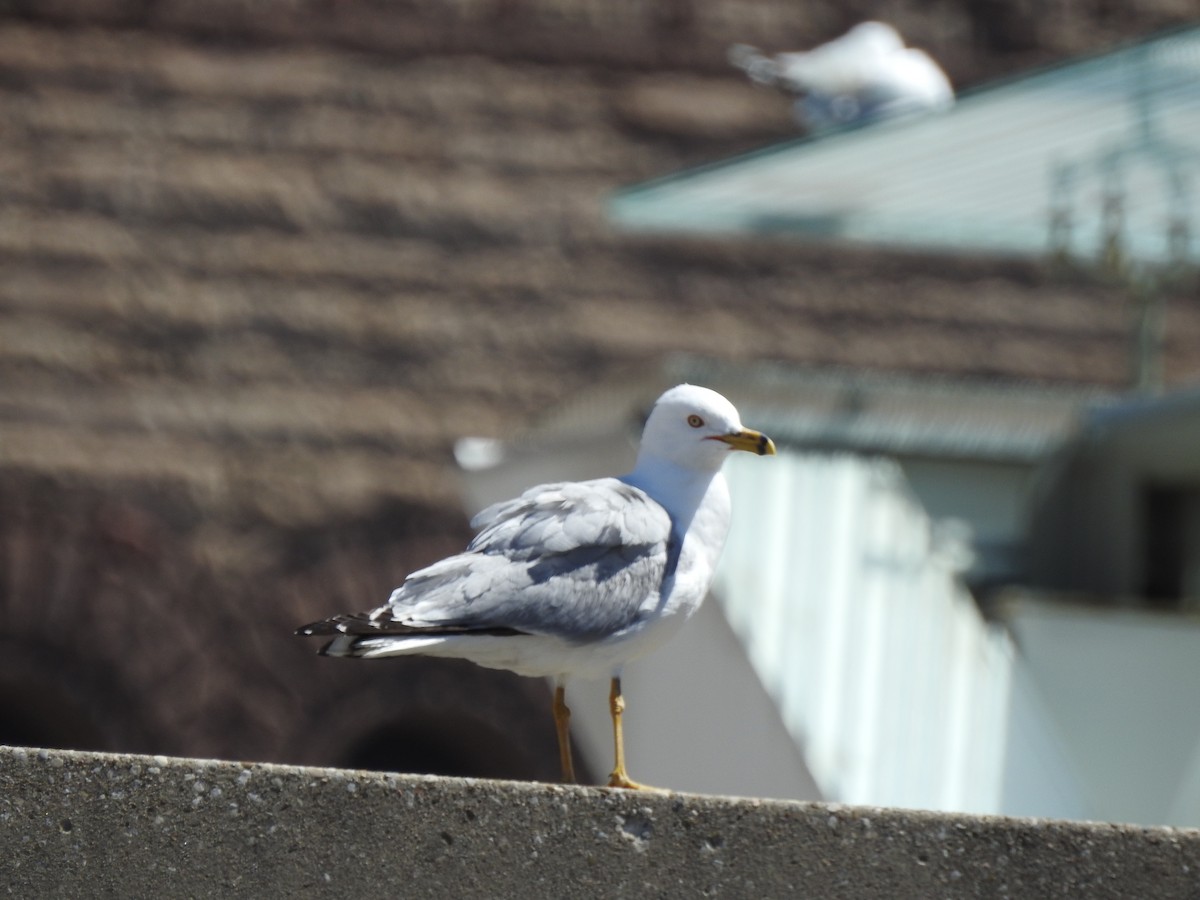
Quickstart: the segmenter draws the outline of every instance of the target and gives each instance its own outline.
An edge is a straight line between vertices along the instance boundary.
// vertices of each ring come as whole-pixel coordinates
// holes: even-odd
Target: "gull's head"
[[[850,51],[862,54],[867,57],[873,56],[884,57],[902,51],[905,47],[904,42],[898,31],[886,23],[875,21],[866,21],[853,27],[841,37],[830,43],[838,43]]]
[[[656,457],[688,468],[717,471],[732,450],[741,450],[763,455],[773,455],[776,451],[771,439],[757,431],[744,427],[736,409],[725,397],[707,388],[685,384],[669,389],[656,402],[648,418],[643,432],[641,454]]]

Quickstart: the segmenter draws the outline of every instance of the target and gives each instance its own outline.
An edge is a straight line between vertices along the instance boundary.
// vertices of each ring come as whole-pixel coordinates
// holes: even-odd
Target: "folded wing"
[[[383,607],[362,616],[340,616],[300,629],[305,634],[399,635],[485,633],[550,635],[573,641],[618,633],[636,624],[658,601],[670,557],[671,523],[667,512],[642,491],[613,478],[585,482],[542,485],[480,512],[471,523],[481,530],[465,551],[411,574]]]

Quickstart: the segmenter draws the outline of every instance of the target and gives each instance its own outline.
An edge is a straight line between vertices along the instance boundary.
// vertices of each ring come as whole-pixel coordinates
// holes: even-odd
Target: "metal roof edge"
[[[625,435],[635,444],[640,421],[660,391],[682,381],[705,385],[728,395],[748,423],[769,432],[779,445],[806,452],[859,452],[1031,464],[1041,460],[1076,435],[1086,414],[1117,401],[1113,394],[1095,388],[904,375],[848,369],[806,368],[770,363],[733,363],[679,354],[659,365],[601,382],[547,412],[537,423],[508,440],[490,443],[476,462],[466,453],[459,463],[463,469],[486,469],[581,448]]]
[[[1089,430],[1108,430],[1164,421],[1179,415],[1195,416],[1200,415],[1200,383],[1192,383],[1163,394],[1143,394],[1124,397],[1115,402],[1092,410],[1088,418]]]
[[[913,376],[842,369],[802,369],[772,365],[739,366],[679,356],[668,365],[679,380],[696,380],[729,394],[748,421],[770,432],[777,443],[810,452],[864,452],[1000,462],[1037,463],[1074,437],[1088,412],[1114,402],[1115,395],[1095,388]]]

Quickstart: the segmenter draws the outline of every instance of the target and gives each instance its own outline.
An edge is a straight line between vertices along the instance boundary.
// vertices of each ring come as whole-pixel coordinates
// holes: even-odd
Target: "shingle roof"
[[[629,70],[605,35],[617,24],[582,6],[563,27],[589,34],[591,50],[551,59],[511,36],[489,59],[477,27],[448,50],[430,32],[447,26],[435,17],[420,24],[352,4],[315,16],[342,23],[317,43],[314,23],[218,4],[210,21],[186,4],[160,4],[148,30],[55,27],[45,22],[10,22],[0,30],[5,177],[0,242],[7,277],[0,301],[9,439],[1,462],[47,470],[158,475],[204,487],[225,479],[234,458],[245,500],[315,493],[306,522],[328,508],[356,508],[380,491],[423,502],[449,503],[454,489],[438,472],[454,437],[509,430],[594,377],[671,352],[938,373],[1117,384],[1125,374],[1121,293],[1074,280],[1056,283],[1039,270],[873,257],[768,244],[720,246],[622,239],[604,225],[599,201],[615,184],[756,141],[787,126],[784,106],[738,82],[736,72],[688,74],[685,61],[647,55],[665,74]],[[708,124],[683,143],[669,110],[705,104],[720,98]],[[1171,331],[1184,339],[1200,322],[1181,309]],[[365,40],[368,14],[377,54],[346,47]],[[1172,374],[1191,371],[1194,362],[1177,354]],[[220,29],[224,42],[195,40]]]

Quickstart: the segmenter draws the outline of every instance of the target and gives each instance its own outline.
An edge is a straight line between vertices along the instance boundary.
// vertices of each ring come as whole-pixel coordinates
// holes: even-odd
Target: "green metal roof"
[[[975,91],[946,113],[881,123],[779,145],[739,158],[625,189],[612,197],[610,211],[617,225],[634,230],[682,232],[787,234],[852,240],[917,249],[1028,256],[1065,251],[1084,257],[1100,256],[1117,244],[1124,258],[1154,264],[1200,259],[1200,25]]]

